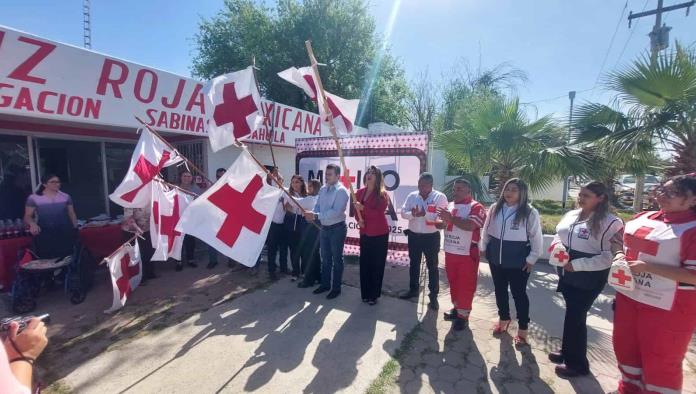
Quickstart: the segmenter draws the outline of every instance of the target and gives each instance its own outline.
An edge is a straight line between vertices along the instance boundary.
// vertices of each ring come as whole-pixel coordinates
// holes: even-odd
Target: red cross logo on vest
[[[131,261],[130,256],[127,252],[120,260],[121,273],[121,277],[117,279],[116,283],[119,291],[120,298],[122,299],[130,295],[132,290],[130,283],[130,279],[138,275],[140,271],[140,266],[137,264],[132,266],[130,265]]]
[[[121,199],[132,203],[133,201],[142,188],[148,185],[152,180],[161,170],[170,158],[170,152],[165,150],[158,164],[155,165],[148,161],[144,155],[140,155],[133,170],[142,183],[133,190],[122,195]]]
[[[340,116],[342,118],[347,131],[351,132],[353,126],[349,120],[344,116],[340,110],[336,105],[332,99],[325,94],[327,105],[331,114],[332,118],[336,119]],[[311,98],[316,104],[317,102],[318,92],[314,82],[314,79],[312,75],[303,75],[303,79],[307,82],[313,92],[313,97]]]
[[[175,238],[183,234],[175,230],[175,228],[180,218],[179,200],[179,196],[175,194],[173,205],[172,214],[169,216],[164,215],[160,216],[159,207],[159,203],[156,201],[153,202],[153,216],[155,224],[159,226],[159,220],[161,217],[161,223],[159,231],[161,235],[166,235],[168,239],[168,243],[167,254],[171,253],[175,240]]]
[[[632,280],[632,276],[630,275],[626,275],[626,274],[623,269],[620,269],[611,276],[615,278],[620,286],[625,286],[626,283],[631,281]]]
[[[350,171],[351,170],[347,169],[345,171],[345,175],[341,176],[340,180],[343,185],[347,188],[350,188],[351,184],[356,180],[356,176],[350,176]]]
[[[256,196],[263,186],[263,180],[259,175],[255,175],[250,182],[241,193],[236,190],[227,184],[225,184],[219,189],[208,197],[209,201],[224,212],[226,216],[222,225],[215,236],[230,248],[236,243],[243,227],[245,227],[256,234],[260,234],[266,221],[266,217],[255,209],[252,204]]]
[[[656,256],[658,252],[659,244],[658,242],[645,239],[655,229],[647,226],[641,226],[634,234],[624,233],[624,243],[626,246],[626,256],[627,260],[637,260],[639,253],[645,253],[652,256]]]
[[[555,254],[554,253],[554,257],[558,259],[559,263],[563,263],[569,260],[569,255],[563,250],[561,250]]]
[[[447,225],[447,227],[446,231],[452,231],[454,226],[453,220]],[[451,213],[454,220],[458,212],[458,209],[455,208]]]
[[[223,102],[215,106],[213,118],[217,126],[222,126],[229,123],[233,123],[233,133],[235,138],[238,139],[247,135],[251,132],[250,128],[247,121],[247,117],[257,111],[259,111],[251,95],[246,96],[238,99],[235,87],[235,82],[224,85],[223,91]]]

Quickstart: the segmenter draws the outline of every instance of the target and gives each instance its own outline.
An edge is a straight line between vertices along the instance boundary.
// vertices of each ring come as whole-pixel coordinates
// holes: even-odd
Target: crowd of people
[[[558,287],[565,302],[561,351],[548,354],[559,375],[566,378],[590,374],[587,352],[587,314],[607,283],[613,262],[626,261],[637,282],[635,290],[617,290],[614,320],[613,344],[622,377],[618,387],[621,393],[655,392],[662,393],[678,392],[682,384],[682,363],[696,327],[696,173],[671,178],[656,190],[660,211],[641,213],[626,223],[611,213],[609,189],[600,182],[587,183],[578,191],[577,208],[566,213],[557,225],[552,247],[568,252],[568,263],[557,267]],[[544,249],[540,213],[530,204],[527,185],[519,178],[507,180],[497,201],[487,209],[473,198],[471,184],[462,178],[454,181],[451,201],[441,192],[433,189],[433,175],[424,172],[419,178],[417,190],[407,195],[400,214],[408,223],[409,284],[401,299],[418,297],[422,259],[427,265],[429,308],[438,310],[440,240],[443,235],[445,265],[453,307],[443,317],[452,322],[453,330],[465,330],[474,304],[480,256],[485,255],[492,275],[499,318],[492,328],[494,336],[508,332],[511,322],[509,293],[515,303],[517,330],[514,339],[516,346],[526,346],[530,319],[527,282]],[[347,233],[346,208],[353,203],[360,231],[360,281],[362,301],[373,306],[380,298],[390,231],[384,211],[390,203],[381,170],[373,165],[365,172],[364,187],[358,190],[353,201],[347,188],[339,181],[342,168],[330,163],[325,170],[324,185],[296,174],[290,179],[289,192],[278,201],[267,240],[268,275],[275,280],[277,269],[290,275],[300,289],[315,286],[313,294],[328,293],[325,298],[332,299],[341,295],[344,243]],[[27,200],[25,219],[33,235],[54,234],[77,225],[70,196],[60,191],[60,181],[55,175],[43,178],[41,188]],[[46,333],[42,323],[32,322],[23,334],[11,333],[4,342],[12,372],[22,381],[26,364],[30,365],[45,344],[39,332]],[[138,226],[146,237],[150,214],[144,209],[126,210],[124,227]],[[194,266],[195,238],[184,240],[184,252],[177,271],[185,264]],[[180,174],[180,187],[197,194],[201,193],[190,172]],[[147,253],[143,253],[145,279],[155,275]],[[283,182],[275,167],[267,178],[268,185]],[[218,253],[210,248],[209,268],[217,264]],[[150,248],[150,242],[140,242],[141,248]],[[218,169],[216,176],[220,179],[225,169]],[[7,374],[6,368],[0,365],[0,373]]]

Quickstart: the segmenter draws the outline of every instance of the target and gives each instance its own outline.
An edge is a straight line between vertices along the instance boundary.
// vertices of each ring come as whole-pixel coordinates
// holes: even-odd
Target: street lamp
[[[568,144],[570,144],[572,140],[572,124],[573,108],[574,100],[576,95],[576,91],[569,91],[568,95],[570,102],[570,106],[568,126]],[[570,176],[565,176],[562,197],[562,206],[565,210],[568,197],[569,182]]]

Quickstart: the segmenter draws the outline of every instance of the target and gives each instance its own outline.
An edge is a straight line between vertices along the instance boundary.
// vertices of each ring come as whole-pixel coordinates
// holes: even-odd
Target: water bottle
[[[5,222],[5,238],[13,238],[14,228],[14,224],[12,220],[10,219],[6,219]]]
[[[3,220],[0,220],[0,239],[5,239],[6,237],[5,230],[5,225]]]
[[[15,235],[16,237],[20,237],[25,235],[24,228],[24,224],[22,219],[18,218],[16,219],[15,220]]]

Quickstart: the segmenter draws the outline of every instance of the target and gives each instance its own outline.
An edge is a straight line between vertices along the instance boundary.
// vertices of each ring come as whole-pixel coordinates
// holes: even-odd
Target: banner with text
[[[401,208],[408,194],[417,189],[419,173],[425,171],[427,160],[427,134],[392,134],[349,137],[340,139],[347,167],[342,170],[340,182],[347,186],[350,182],[356,190],[363,187],[365,170],[372,165],[379,167],[384,176],[385,187],[392,202],[385,213],[390,231],[387,261],[398,264],[408,264],[407,239],[403,231],[408,228],[408,222],[401,217]],[[323,184],[324,171],[327,164],[340,164],[334,141],[330,138],[313,138],[309,139],[299,139],[296,144],[296,171],[306,179],[317,179]],[[344,251],[345,255],[359,255],[359,230],[352,203],[347,210],[348,231]]]

